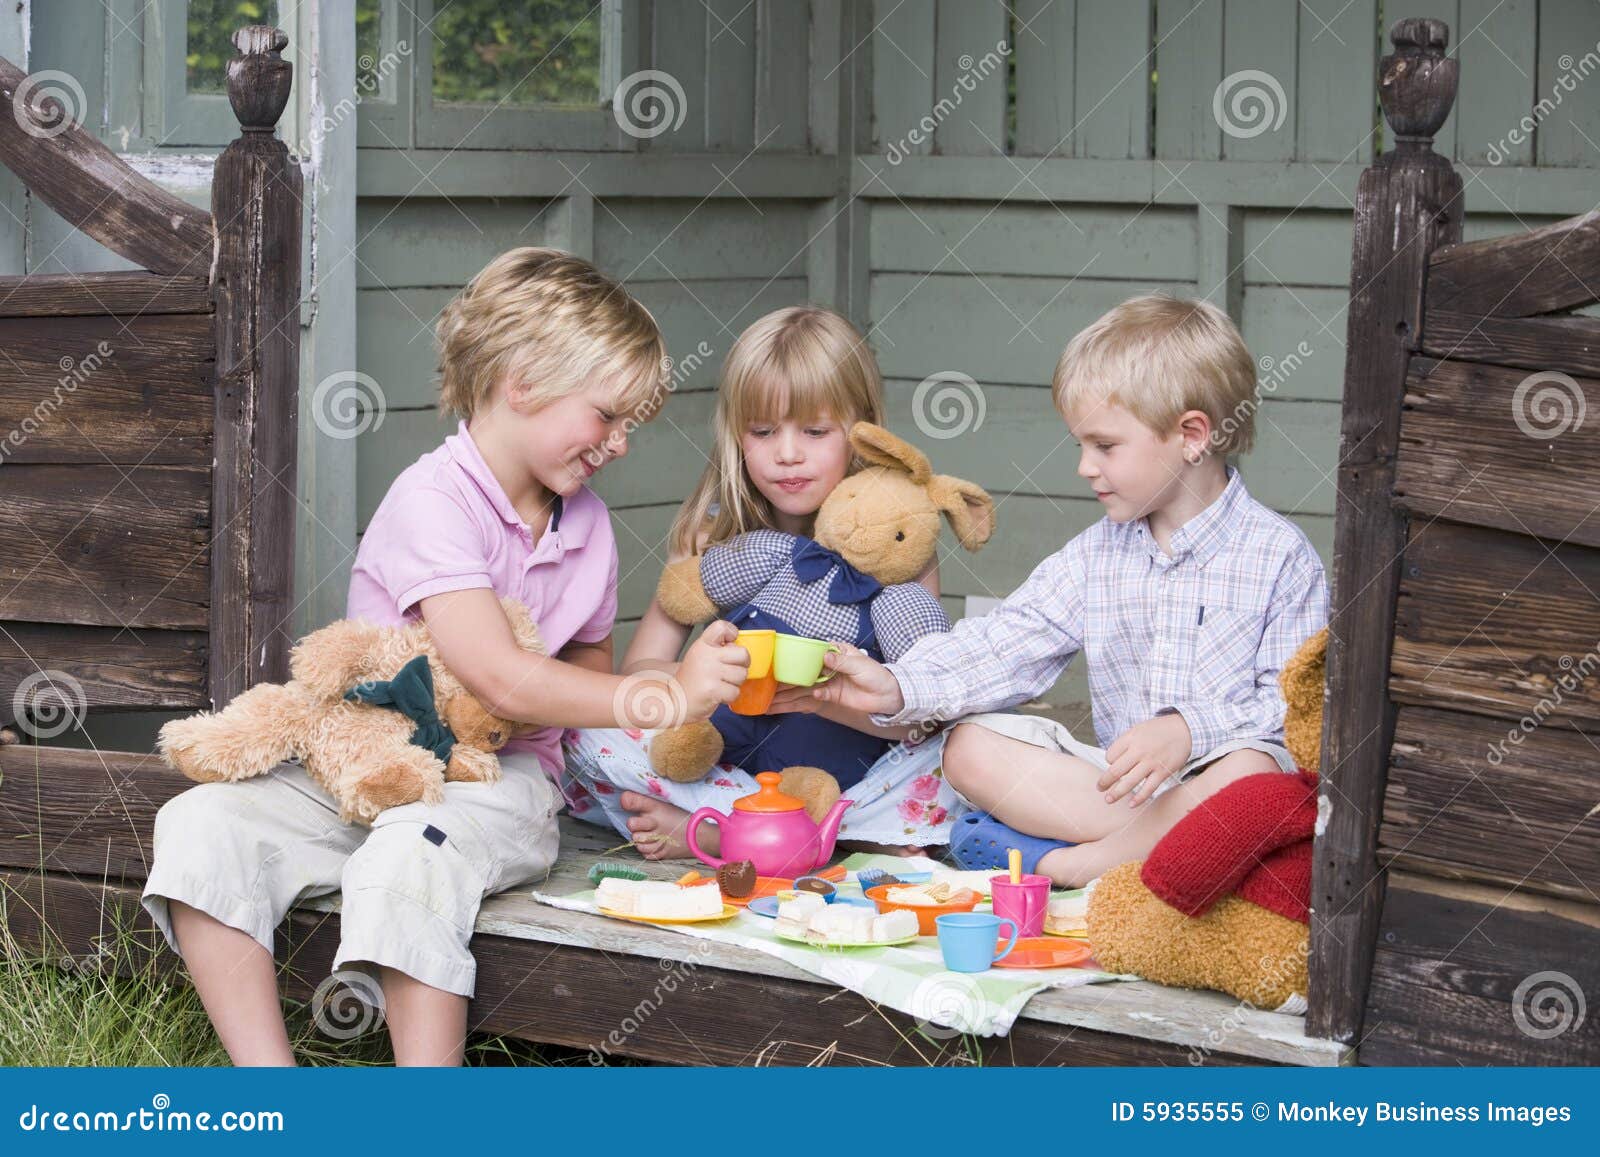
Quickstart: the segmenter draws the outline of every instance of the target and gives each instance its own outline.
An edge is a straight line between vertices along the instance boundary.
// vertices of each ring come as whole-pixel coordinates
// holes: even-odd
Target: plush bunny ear
[[[921,451],[882,427],[868,422],[857,422],[850,431],[850,441],[857,454],[873,465],[906,471],[914,482],[925,485],[932,475],[929,461]]]
[[[947,475],[935,475],[928,481],[928,493],[938,508],[945,513],[958,540],[966,550],[975,551],[981,548],[993,534],[995,519],[995,504],[990,495],[976,484]]]

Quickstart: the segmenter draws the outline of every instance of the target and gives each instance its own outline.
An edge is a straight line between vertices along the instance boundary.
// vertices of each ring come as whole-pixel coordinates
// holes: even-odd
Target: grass
[[[102,939],[103,948],[92,957],[40,953],[17,942],[0,912],[0,1066],[224,1066],[230,1063],[197,995],[181,968],[165,972],[132,932],[115,932]],[[388,1065],[394,1063],[387,1032],[380,1027],[348,1040],[334,1039],[319,1031],[307,1006],[285,1002],[286,1023],[298,1063],[313,1066]],[[524,1066],[589,1065],[589,1053],[474,1033],[467,1044],[467,1065]]]

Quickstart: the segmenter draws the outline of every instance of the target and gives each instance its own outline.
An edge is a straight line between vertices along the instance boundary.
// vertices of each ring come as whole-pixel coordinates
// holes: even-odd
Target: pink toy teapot
[[[710,807],[700,808],[691,815],[686,830],[688,847],[699,860],[715,868],[727,863],[750,859],[758,876],[789,878],[804,875],[826,865],[833,853],[842,813],[854,801],[839,799],[819,826],[810,819],[801,800],[779,791],[780,774],[766,771],[754,776],[760,786],[755,793],[734,800],[732,816]],[[723,858],[714,857],[701,850],[695,836],[700,823],[714,819],[720,829]]]

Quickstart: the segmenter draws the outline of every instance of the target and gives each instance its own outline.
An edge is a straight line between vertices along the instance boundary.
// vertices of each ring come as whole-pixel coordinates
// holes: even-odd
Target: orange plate
[[[1079,966],[1092,957],[1092,949],[1087,942],[1064,940],[1060,938],[1032,937],[1018,939],[1012,952],[1005,957],[994,962],[995,968],[1016,968],[1020,969],[1066,967]],[[1006,939],[1001,939],[996,946],[997,953],[1005,948]]]
[[[937,936],[936,918],[941,915],[970,912],[983,897],[972,889],[970,898],[961,902],[938,905],[921,905],[897,904],[886,899],[889,889],[899,885],[880,885],[865,890],[866,897],[878,903],[880,911],[885,913],[896,910],[910,911],[917,915],[920,936]]]
[[[741,898],[730,897],[724,893],[725,902],[744,908],[751,900],[765,896],[772,896],[783,890],[793,888],[794,878],[783,878],[758,876],[755,889],[749,896]],[[837,865],[823,871],[810,873],[834,883],[842,882],[848,873],[842,865]]]

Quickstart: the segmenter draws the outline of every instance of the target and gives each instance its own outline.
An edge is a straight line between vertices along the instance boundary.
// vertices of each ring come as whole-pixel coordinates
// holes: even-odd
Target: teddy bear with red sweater
[[[1279,674],[1286,705],[1285,742],[1301,769],[1295,776],[1272,771],[1235,781],[1189,813],[1164,836],[1145,860],[1122,864],[1104,874],[1090,889],[1087,912],[1088,936],[1101,967],[1170,985],[1223,991],[1258,1008],[1294,1013],[1306,1011],[1312,850],[1316,823],[1326,644],[1326,629],[1306,641]]]

